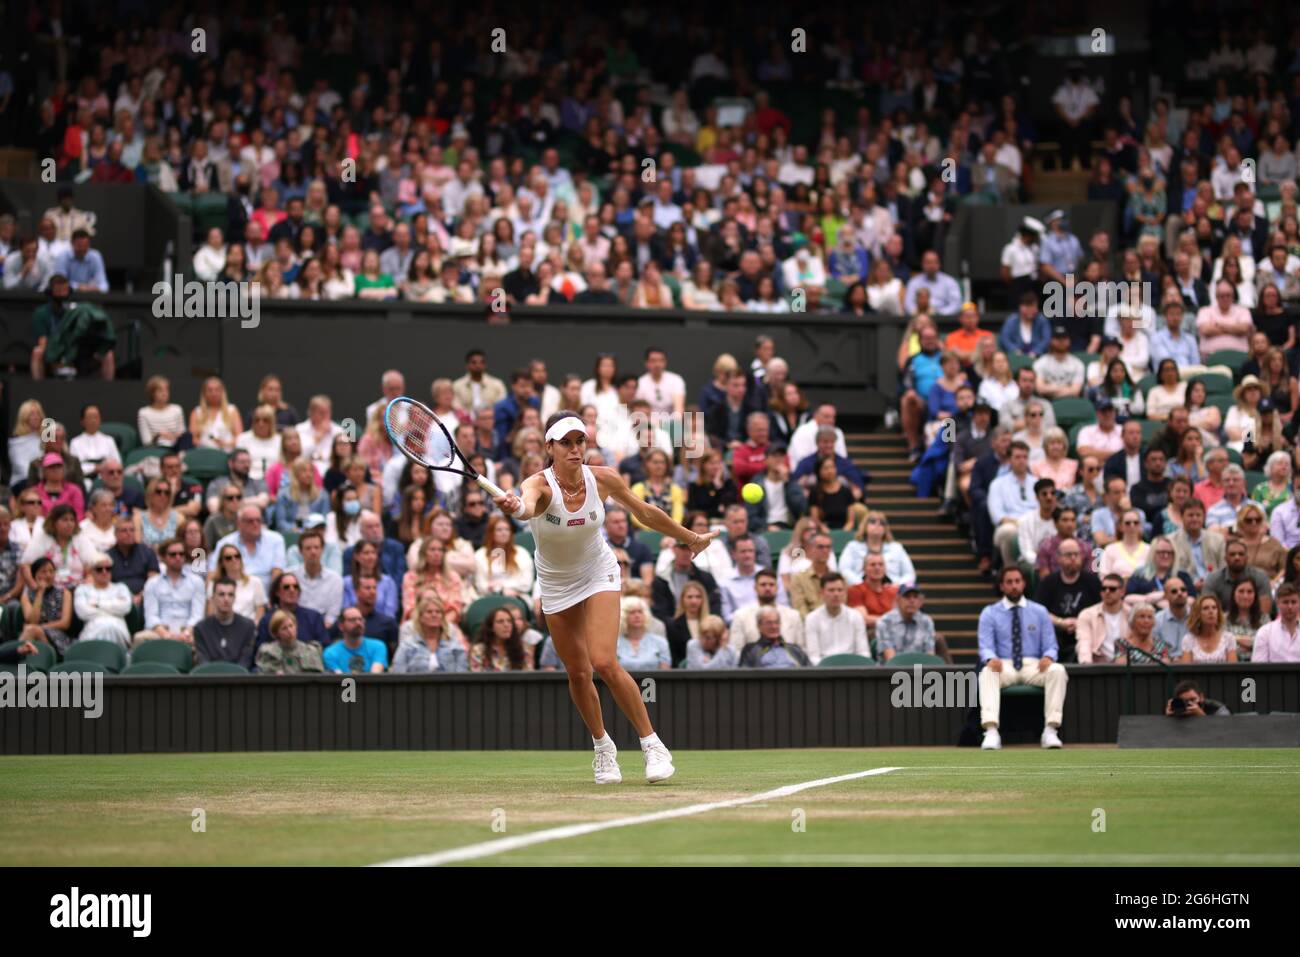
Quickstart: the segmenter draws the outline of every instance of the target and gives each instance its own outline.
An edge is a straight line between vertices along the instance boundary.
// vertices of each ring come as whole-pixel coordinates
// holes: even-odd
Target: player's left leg
[[[666,779],[674,773],[670,754],[653,730],[639,687],[617,660],[617,642],[620,614],[620,595],[615,592],[598,592],[585,601],[588,657],[594,670],[609,687],[619,707],[637,730],[646,760],[647,780],[652,782]]]

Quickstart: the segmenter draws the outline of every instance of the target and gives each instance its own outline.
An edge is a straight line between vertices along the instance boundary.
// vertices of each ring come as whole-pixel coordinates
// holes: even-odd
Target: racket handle
[[[476,477],[477,484],[484,490],[495,497],[501,497],[507,494],[504,491],[485,477],[481,475]]]

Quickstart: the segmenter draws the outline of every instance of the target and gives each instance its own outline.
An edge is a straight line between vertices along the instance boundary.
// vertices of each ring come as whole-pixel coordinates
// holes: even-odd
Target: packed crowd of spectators
[[[59,28],[78,31],[81,55],[54,61],[32,136],[39,155],[56,160],[59,183],[149,183],[182,199],[204,224],[192,270],[199,280],[259,280],[266,297],[316,300],[401,298],[430,303],[488,303],[502,289],[507,304],[596,303],[636,307],[769,312],[952,313],[961,299],[914,278],[926,250],[941,250],[959,199],[1001,202],[1021,196],[1027,153],[1038,137],[1024,104],[1008,94],[1009,56],[982,21],[944,39],[942,55],[931,59],[919,34],[900,45],[823,40],[798,56],[771,40],[729,38],[695,22],[669,57],[655,43],[678,14],[630,10],[589,34],[510,33],[511,50],[498,56],[459,45],[426,23],[401,35],[343,5],[301,21],[268,11],[261,20],[169,12],[131,31],[103,18]],[[95,218],[77,209],[70,185],[57,206],[33,218],[31,237],[0,223],[5,287],[45,289],[55,274],[67,277],[75,290],[107,288],[100,250],[69,252],[76,228],[95,236]],[[819,110],[814,129],[780,93],[832,85],[858,96]],[[31,28],[39,35],[55,18],[33,9]],[[206,29],[206,52],[190,50],[193,29]],[[215,203],[215,221],[197,213]]]
[[[206,380],[187,415],[161,375],[148,380],[133,432],[149,453],[124,457],[94,404],[84,407],[75,437],[31,398],[20,405],[8,447],[9,507],[0,511],[0,597],[21,620],[18,638],[65,653],[76,640],[109,640],[129,650],[156,638],[185,642],[198,662],[229,661],[267,673],[304,670],[491,671],[562,667],[546,637],[526,526],[498,512],[475,483],[413,463],[394,450],[382,422],[388,401],[408,391],[402,373],[388,371],[356,437],[339,423],[328,395],[311,396],[305,415],[285,402],[281,378],[267,375],[249,406],[232,403],[219,377]],[[833,405],[809,406],[770,337],[760,335],[745,363],[728,354],[717,357],[713,379],[691,390],[657,347],[646,349],[642,374],[621,371],[610,354],[596,356],[590,378],[568,373],[557,387],[540,359],[502,379],[490,373],[483,350],[467,353],[463,375],[433,380],[429,403],[478,471],[508,490],[546,465],[541,421],[559,408],[573,408],[588,425],[588,463],[616,466],[634,493],[698,532],[720,527],[725,533],[693,560],[685,545],[648,534],[617,507],[608,507],[604,532],[625,574],[619,656],[627,668],[809,665],[841,653],[890,657],[907,651],[951,656],[927,614],[907,550],[891,536],[887,516],[866,506],[867,477],[849,458]],[[213,456],[223,465],[205,481],[191,470]],[[763,488],[762,500],[746,505],[738,490],[748,482]],[[502,596],[518,600],[472,610],[477,600]],[[830,531],[848,532],[837,557]],[[773,549],[768,533],[783,532],[784,544]]]

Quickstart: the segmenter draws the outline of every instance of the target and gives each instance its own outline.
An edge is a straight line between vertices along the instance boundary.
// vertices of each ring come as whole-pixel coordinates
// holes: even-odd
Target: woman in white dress
[[[212,376],[203,383],[199,404],[190,414],[190,430],[195,447],[220,449],[229,453],[235,448],[235,439],[244,430],[237,408],[229,402],[225,386],[220,378]]]
[[[534,558],[541,599],[555,650],[565,665],[571,695],[591,734],[595,750],[593,769],[597,783],[621,782],[614,743],[606,732],[599,697],[591,677],[598,672],[640,737],[648,782],[664,781],[674,773],[670,753],[654,732],[638,685],[617,661],[622,579],[616,558],[601,533],[605,515],[604,501],[612,498],[643,526],[689,543],[693,555],[706,548],[716,533],[697,534],[681,526],[661,510],[634,496],[623,477],[612,467],[583,465],[587,442],[587,426],[572,412],[561,410],[546,421],[546,451],[552,465],[524,480],[516,493],[493,498],[499,510],[529,523],[535,542]]]
[[[1226,627],[1226,617],[1216,596],[1212,594],[1203,594],[1196,599],[1189,614],[1186,634],[1182,637],[1180,663],[1237,663],[1236,638]]]

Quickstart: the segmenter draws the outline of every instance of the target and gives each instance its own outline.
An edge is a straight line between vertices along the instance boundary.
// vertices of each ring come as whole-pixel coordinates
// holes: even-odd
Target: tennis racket
[[[384,418],[385,428],[394,446],[407,458],[430,469],[458,474],[472,479],[483,489],[496,498],[507,494],[488,479],[476,472],[456,445],[442,421],[426,406],[414,399],[404,396],[392,400],[386,408]]]

